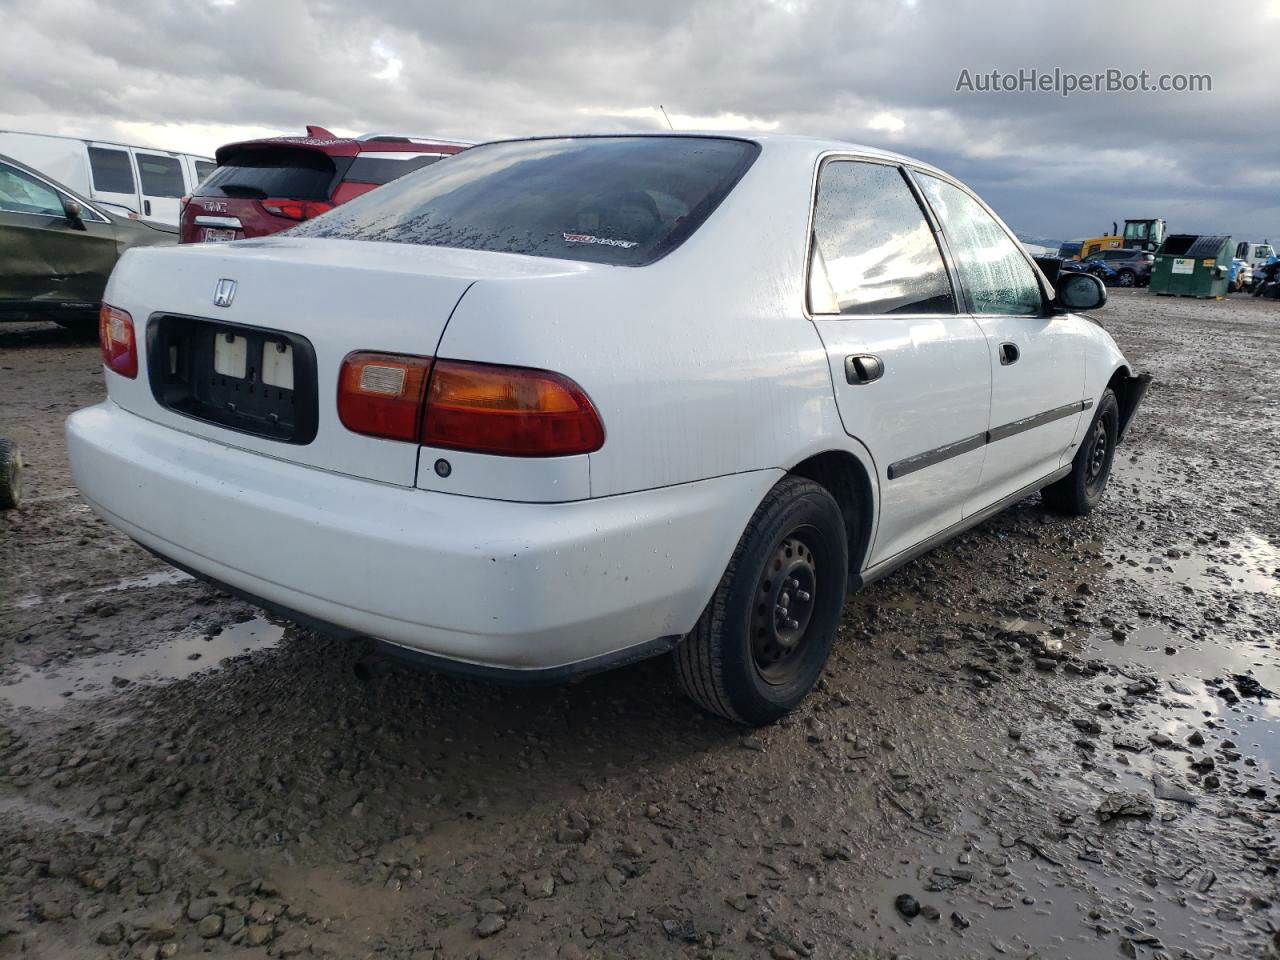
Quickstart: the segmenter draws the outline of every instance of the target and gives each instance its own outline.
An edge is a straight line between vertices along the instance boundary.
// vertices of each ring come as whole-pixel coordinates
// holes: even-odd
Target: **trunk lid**
[[[545,277],[591,269],[581,264],[504,254],[374,242],[306,239],[283,236],[224,245],[206,244],[132,251],[117,266],[104,300],[132,315],[142,356],[136,381],[108,374],[109,397],[125,409],[185,432],[282,459],[383,482],[412,486],[416,480],[417,445],[354,434],[341,424],[336,409],[337,379],[344,357],[355,350],[434,356],[452,312],[469,287],[480,278]]]

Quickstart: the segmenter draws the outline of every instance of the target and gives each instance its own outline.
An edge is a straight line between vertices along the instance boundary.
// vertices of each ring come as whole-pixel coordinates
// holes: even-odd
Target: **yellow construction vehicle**
[[[1112,232],[1080,241],[1079,253],[1069,259],[1085,259],[1103,250],[1122,248],[1138,249],[1153,252],[1160,246],[1165,234],[1165,219],[1130,219],[1125,221],[1124,232],[1119,231],[1118,224],[1113,222]]]

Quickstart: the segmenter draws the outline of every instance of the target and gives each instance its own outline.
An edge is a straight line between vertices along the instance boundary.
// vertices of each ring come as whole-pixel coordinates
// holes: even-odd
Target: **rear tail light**
[[[338,406],[341,422],[350,430],[368,435],[469,452],[514,456],[562,456],[594,452],[604,444],[604,427],[587,394],[569,378],[550,371],[403,355],[359,352],[345,358],[339,378]]]
[[[413,442],[419,441],[423,399],[432,358],[356,351],[345,358],[340,372],[338,392],[338,414],[343,425],[354,432],[389,439]]]
[[[100,308],[99,319],[99,338],[104,364],[115,373],[130,379],[136,378],[138,371],[138,354],[134,326],[131,315],[124,311],[104,303]]]
[[[263,208],[269,213],[273,215],[299,221],[307,220],[327,212],[334,208],[332,203],[317,201],[305,201],[285,199],[270,198],[259,201]]]
[[[556,456],[587,453],[599,449],[604,443],[604,428],[592,403],[583,390],[569,378],[549,371],[446,360],[436,362],[427,395],[422,440],[424,445],[484,453],[519,456]]]

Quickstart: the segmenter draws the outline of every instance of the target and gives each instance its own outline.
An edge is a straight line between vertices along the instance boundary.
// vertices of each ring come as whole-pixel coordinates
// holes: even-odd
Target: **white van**
[[[1268,261],[1275,253],[1274,247],[1269,241],[1257,242],[1240,241],[1236,246],[1235,257],[1249,262],[1256,274]]]
[[[21,162],[122,215],[134,215],[142,219],[175,226],[179,223],[181,199],[215,168],[215,161],[207,157],[171,152],[133,145],[69,137],[0,130],[0,153]]]

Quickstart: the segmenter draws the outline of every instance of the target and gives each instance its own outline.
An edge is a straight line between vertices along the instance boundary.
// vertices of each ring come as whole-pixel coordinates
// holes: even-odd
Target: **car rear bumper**
[[[190,571],[267,605],[351,634],[372,636],[457,667],[560,676],[657,651],[691,629],[713,591],[752,512],[782,471],[758,471],[613,497],[553,504],[486,500],[377,483],[293,464],[182,433],[123,410],[109,400],[69,417],[67,437],[73,475],[85,499],[101,516],[149,549]]]

